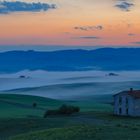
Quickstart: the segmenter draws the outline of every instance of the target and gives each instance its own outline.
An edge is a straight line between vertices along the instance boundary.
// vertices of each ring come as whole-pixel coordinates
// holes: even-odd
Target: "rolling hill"
[[[3,112],[1,113],[0,114],[0,118],[27,118],[32,116],[33,117],[42,117],[46,109],[47,110],[49,108],[55,108],[63,104],[63,102],[47,98],[40,97],[36,96],[25,95],[11,94],[0,94],[0,112]],[[33,103],[36,103],[37,105],[37,107],[35,108],[33,107]]]
[[[37,87],[22,88],[5,91],[3,92],[6,93],[11,94],[15,93],[17,94],[34,95],[39,96],[46,97],[59,100],[64,100],[83,101],[87,101],[91,100],[92,101],[97,99],[98,102],[98,97],[102,97],[106,96],[108,97],[108,101],[110,101],[113,95],[123,90],[129,90],[131,86],[132,87],[135,89],[140,89],[140,82],[138,81],[127,81],[125,82],[95,82],[79,83],[61,84],[50,85]],[[106,97],[104,101],[107,102]]]
[[[91,111],[99,112],[103,112],[107,111],[108,112],[112,111],[112,107],[110,104],[98,103],[93,102],[95,101],[88,102],[64,101],[60,101],[47,98],[26,95],[10,94],[1,94],[0,97],[0,113],[1,111],[0,115],[0,139],[5,140],[9,140],[9,137],[14,136],[18,134],[24,134],[28,132],[31,132],[40,130],[44,130],[54,128],[67,127],[72,126],[76,124],[85,124],[94,123],[99,124],[97,123],[102,123],[102,120],[96,118],[93,113]],[[74,105],[80,107],[81,111],[79,114],[77,114],[70,116],[52,116],[45,118],[43,118],[45,112],[49,109],[54,109],[58,108],[63,104]],[[33,104],[34,102],[38,104],[37,105],[34,109]],[[101,100],[103,99],[100,96]]]

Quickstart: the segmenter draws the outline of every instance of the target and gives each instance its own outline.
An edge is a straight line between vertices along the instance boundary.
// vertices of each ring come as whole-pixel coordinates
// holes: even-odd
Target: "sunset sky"
[[[140,46],[140,0],[33,0],[35,1],[29,0],[8,0],[4,1],[0,0],[0,46],[27,45],[43,45],[50,46],[48,45],[63,46]]]

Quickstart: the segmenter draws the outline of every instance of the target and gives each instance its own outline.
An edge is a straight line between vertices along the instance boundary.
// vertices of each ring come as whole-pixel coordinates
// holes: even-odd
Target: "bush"
[[[57,110],[47,110],[44,115],[44,119],[45,118],[50,115],[57,115],[59,111]]]
[[[75,109],[75,112],[80,112],[80,108],[79,107],[75,107],[74,111]]]
[[[69,106],[64,104],[65,105],[62,105],[59,109],[60,114],[64,114],[69,115],[80,111],[80,108],[78,107],[73,106]]]
[[[69,106],[64,104],[65,105],[63,105],[57,110],[47,110],[44,115],[44,119],[45,118],[50,115],[70,115],[74,113],[76,113],[80,111],[80,108],[78,107],[73,106]]]

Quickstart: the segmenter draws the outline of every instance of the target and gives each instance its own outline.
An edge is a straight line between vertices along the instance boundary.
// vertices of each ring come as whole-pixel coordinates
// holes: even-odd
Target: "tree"
[[[35,108],[37,107],[37,103],[35,102],[31,105]]]

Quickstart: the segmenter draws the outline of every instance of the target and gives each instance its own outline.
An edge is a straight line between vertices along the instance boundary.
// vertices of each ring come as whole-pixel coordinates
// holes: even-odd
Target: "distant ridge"
[[[100,48],[102,49],[90,50],[79,50],[81,49],[73,50],[63,50],[48,52],[42,52],[30,50],[28,51],[15,51],[1,52],[0,55],[0,72],[14,72],[21,71],[26,69],[33,70],[37,70],[42,69],[40,70],[55,71],[73,71],[94,70],[140,70],[140,48]]]

